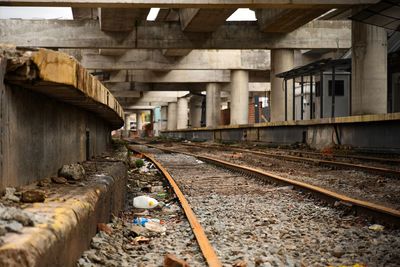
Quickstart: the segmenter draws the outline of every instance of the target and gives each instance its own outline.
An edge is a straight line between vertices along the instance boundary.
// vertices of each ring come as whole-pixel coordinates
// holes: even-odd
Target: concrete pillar
[[[206,126],[209,127],[217,127],[220,125],[221,109],[221,85],[217,83],[208,83],[206,89]]]
[[[130,129],[130,114],[125,114],[125,120],[124,129],[125,131],[129,131]]]
[[[141,114],[142,116],[142,112],[138,111],[136,113],[136,123],[137,129],[138,131],[142,131],[143,123],[142,118]]]
[[[352,115],[373,114],[378,114],[387,113],[387,34],[385,29],[375,26],[353,21],[352,24]]]
[[[160,130],[163,131],[167,130],[167,113],[168,107],[166,106],[162,106],[161,109],[161,123]]]
[[[285,88],[284,79],[275,77],[276,74],[290,70],[294,67],[294,50],[290,49],[275,49],[271,51],[271,67],[270,78],[271,86],[270,103],[270,107],[271,121],[285,121]],[[293,115],[293,107],[293,84],[292,80],[287,80],[287,119],[292,121]]]
[[[167,118],[167,129],[171,131],[172,130],[176,130],[177,128],[177,103],[175,102],[170,102],[168,103]]]
[[[201,127],[201,123],[202,107],[202,102],[203,98],[199,96],[193,95],[190,100],[189,110],[190,118],[189,116],[190,122],[190,124],[192,128],[197,128]]]
[[[230,120],[230,125],[243,124],[248,124],[248,117],[249,91],[248,89],[249,75],[248,71],[242,70],[231,70],[231,97]]]
[[[184,97],[180,98],[179,97],[177,104],[177,129],[184,129],[188,128],[188,99]]]

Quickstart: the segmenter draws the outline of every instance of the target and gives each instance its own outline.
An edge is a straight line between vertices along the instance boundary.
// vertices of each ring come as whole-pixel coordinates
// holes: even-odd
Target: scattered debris
[[[85,176],[85,171],[82,165],[75,163],[76,164],[63,165],[61,169],[59,171],[59,176],[63,177],[69,180],[80,180],[84,178]]]
[[[34,189],[32,190],[28,190],[23,192],[21,196],[21,202],[26,203],[44,202],[46,197],[45,193],[43,191]]]
[[[42,187],[46,187],[50,185],[52,181],[51,180],[50,178],[46,178],[42,179],[37,182],[37,186]]]
[[[110,235],[111,233],[112,235],[112,230],[107,224],[103,223],[98,223],[97,226],[98,231],[102,231]]]
[[[166,227],[163,226],[159,223],[152,221],[150,221],[146,223],[145,222],[144,227],[150,231],[160,233],[165,233],[166,231]]]
[[[384,230],[384,226],[378,224],[374,224],[370,226],[367,228],[374,231],[380,232]]]
[[[238,259],[240,260],[235,261],[232,266],[235,267],[247,267],[247,263],[243,260],[242,260]]]
[[[145,243],[149,243],[150,241],[150,239],[142,236],[137,236],[136,238],[135,236],[134,242],[137,244]]]
[[[170,254],[166,254],[164,258],[164,267],[189,267],[188,263],[185,261],[181,259],[180,259],[174,255]]]
[[[59,184],[66,184],[68,181],[66,178],[58,176],[59,177],[51,177],[51,181],[54,183]]]
[[[20,198],[15,195],[16,189],[11,187],[7,187],[5,190],[5,196],[4,194],[3,199],[8,200],[10,200],[14,202],[19,202],[20,200]]]
[[[158,201],[156,199],[146,196],[138,196],[133,199],[133,203],[134,207],[139,208],[146,209],[150,209],[155,207],[158,205]]]

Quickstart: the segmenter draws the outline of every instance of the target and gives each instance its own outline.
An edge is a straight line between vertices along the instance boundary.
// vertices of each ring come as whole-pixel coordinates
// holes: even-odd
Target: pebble
[[[22,192],[21,198],[21,202],[26,203],[44,202],[46,197],[44,192],[40,190],[38,190],[32,189],[34,190],[29,190]]]
[[[62,167],[58,172],[59,176],[63,177],[69,180],[73,180],[77,181],[78,180],[83,180],[81,179],[85,178],[85,170],[81,164],[75,163],[74,164],[64,165]]]

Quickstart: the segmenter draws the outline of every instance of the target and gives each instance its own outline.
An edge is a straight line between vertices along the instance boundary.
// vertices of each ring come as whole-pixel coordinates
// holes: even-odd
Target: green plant
[[[144,166],[144,161],[142,159],[137,159],[135,162],[135,166],[138,168],[142,168],[140,167]]]

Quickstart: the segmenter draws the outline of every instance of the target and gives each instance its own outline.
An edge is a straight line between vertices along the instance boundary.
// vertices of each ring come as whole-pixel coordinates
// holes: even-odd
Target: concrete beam
[[[126,82],[117,83],[109,82],[104,82],[104,84],[110,91],[114,93],[120,91],[184,91],[193,90],[198,91],[205,90],[205,84],[198,83],[192,84],[194,83],[148,83]]]
[[[36,6],[59,7],[98,7],[119,8],[123,7],[146,8],[156,7],[165,8],[314,8],[315,5],[324,5],[328,7],[333,8],[344,6],[366,4],[373,4],[379,2],[379,0],[306,0],[0,0],[0,5],[13,6]]]
[[[0,37],[3,43],[12,43],[18,46],[27,47],[72,48],[103,48],[126,49],[133,48],[156,49],[269,49],[281,48],[304,49],[325,48],[332,49],[351,48],[351,24],[347,21],[313,21],[294,31],[286,34],[272,33],[260,33],[257,22],[227,22],[212,33],[183,33],[179,23],[173,22],[167,23],[145,22],[129,33],[104,33],[99,28],[99,22],[92,20],[79,20],[75,21],[59,20],[0,20]]]
[[[98,12],[97,8],[72,8],[73,19],[75,20],[90,19],[97,19],[98,13]]]
[[[118,83],[119,82],[130,82],[153,83],[197,83],[220,82],[230,82],[230,70],[171,70],[167,72],[154,71],[148,70],[122,70],[120,71],[112,72],[110,76],[110,82]],[[260,72],[265,74],[267,72]]]
[[[148,14],[149,9],[120,8],[119,8],[99,8],[99,12],[100,28],[102,31],[121,32],[126,32],[131,31],[135,28],[136,21],[145,20]]]
[[[270,50],[192,50],[186,57],[178,59],[163,56],[161,50],[130,50],[118,58],[104,56],[100,55],[96,52],[86,51],[82,53],[81,62],[87,69],[120,70],[158,70],[162,71],[171,70],[220,70],[235,69],[258,70],[268,70],[270,67]]]
[[[190,8],[185,9],[181,9],[179,10],[181,26],[183,31],[188,32],[212,32],[222,25],[231,14],[235,12],[235,9],[206,9]]]
[[[270,32],[287,33],[293,31],[302,26],[306,24],[330,10],[329,8],[322,8],[320,9],[265,9],[257,10],[256,14],[259,25],[262,32]]]

